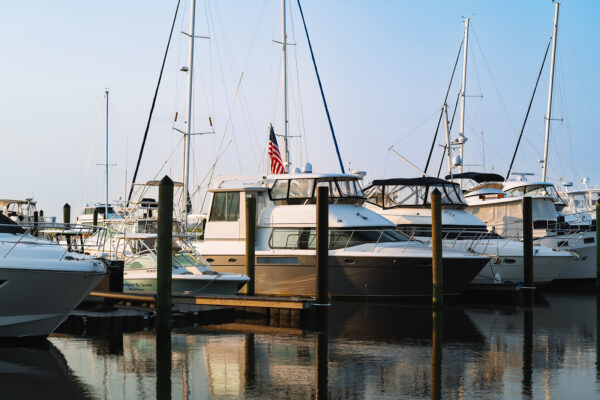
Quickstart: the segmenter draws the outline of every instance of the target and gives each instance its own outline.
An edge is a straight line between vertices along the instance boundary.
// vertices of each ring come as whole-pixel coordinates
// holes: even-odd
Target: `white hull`
[[[575,234],[554,236],[536,239],[536,242],[550,248],[559,248],[562,250],[570,251],[572,255],[557,278],[558,280],[565,279],[596,279],[596,274],[595,251],[596,253],[595,232],[583,232]]]
[[[76,307],[101,280],[106,274],[99,272],[69,271],[55,271],[1,267],[0,272],[0,332],[0,337],[46,337],[64,321],[72,310]]]

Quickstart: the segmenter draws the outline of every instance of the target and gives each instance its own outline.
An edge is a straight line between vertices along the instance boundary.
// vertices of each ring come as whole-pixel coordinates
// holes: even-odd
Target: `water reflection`
[[[35,399],[46,398],[51,393],[55,398],[72,399],[84,399],[93,398],[90,392],[90,388],[74,375],[62,353],[47,340],[35,341],[37,342],[5,343],[0,344],[0,395],[2,399]]]
[[[125,334],[118,340],[83,338],[52,337],[51,341],[64,354],[70,366],[97,398],[157,398],[164,384],[170,384],[170,397],[174,399],[238,399],[287,398],[291,399],[438,398],[450,399],[599,398],[596,383],[596,300],[592,296],[546,296],[547,303],[528,312],[518,307],[447,306],[442,313],[433,313],[429,306],[337,303],[330,308],[328,330],[319,333],[287,328],[235,324],[219,325],[174,331],[166,342],[149,332]],[[162,364],[170,367],[170,382],[162,380]],[[160,347],[162,342],[171,347],[170,353]]]

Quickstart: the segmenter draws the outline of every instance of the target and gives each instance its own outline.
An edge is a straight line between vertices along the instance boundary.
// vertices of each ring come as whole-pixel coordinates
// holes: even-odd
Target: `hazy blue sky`
[[[550,0],[514,1],[302,1],[345,166],[368,171],[367,179],[415,175],[414,171],[386,151],[390,145],[423,168],[456,54],[463,35],[463,16],[472,16],[467,95],[467,117],[465,161],[468,169],[496,171],[505,175],[552,27],[554,5]],[[47,214],[57,214],[65,201],[73,204],[76,216],[82,203],[104,199],[103,167],[104,149],[104,88],[111,88],[110,154],[111,162],[110,199],[124,197],[126,172],[131,180],[177,0],[60,1],[7,2],[0,16],[0,126],[2,130],[3,197],[35,197]],[[280,40],[280,1],[197,0],[197,35],[209,35],[212,39],[197,41],[194,131],[207,131],[209,115],[213,118],[216,135],[194,138],[194,183],[202,182],[217,155],[222,155],[216,167],[216,174],[265,174],[267,130],[270,122],[281,132],[280,46],[271,40]],[[600,185],[598,168],[600,67],[600,1],[564,1],[561,5],[553,119],[551,145],[549,178],[577,181],[586,175]],[[297,45],[290,48],[290,131],[302,136],[291,140],[295,166],[310,160],[316,172],[339,170],[295,0],[291,2],[289,40]],[[185,111],[185,77],[178,67],[187,64],[187,40],[179,31],[188,30],[189,4],[183,0],[138,182],[166,173],[181,181],[181,135],[173,130],[173,115],[179,111],[179,128]],[[542,78],[515,170],[540,173],[548,79],[547,66]],[[457,78],[450,94],[452,107],[460,86]],[[442,150],[438,145],[433,163],[438,166]]]

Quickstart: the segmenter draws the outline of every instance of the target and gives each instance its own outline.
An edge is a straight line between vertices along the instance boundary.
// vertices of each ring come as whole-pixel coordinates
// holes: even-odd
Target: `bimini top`
[[[448,175],[444,178],[449,179],[469,179],[474,181],[478,183],[489,182],[502,182],[506,179],[504,177],[498,174],[489,173],[469,172],[464,173]]]
[[[373,204],[384,209],[404,207],[414,207],[421,208],[430,206],[430,194],[437,188],[441,193],[441,202],[443,206],[448,207],[464,208],[467,205],[459,185],[442,179],[431,177],[421,177],[419,178],[399,178],[379,180],[374,180],[371,185],[365,188],[365,194],[368,203]]]

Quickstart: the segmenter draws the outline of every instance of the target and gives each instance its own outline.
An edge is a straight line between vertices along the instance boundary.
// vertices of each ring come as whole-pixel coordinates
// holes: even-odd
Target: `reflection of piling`
[[[249,195],[245,198],[246,204],[246,209],[245,207],[246,215],[246,246],[245,269],[245,274],[251,279],[246,285],[246,295],[253,296],[255,293],[255,252],[256,230],[256,197]]]
[[[600,203],[597,203],[596,206],[596,242],[595,240],[596,246],[596,294],[600,296],[600,246],[598,245],[600,238]]]
[[[533,313],[532,309],[524,309],[523,338],[523,369],[522,373],[523,377],[522,388],[523,398],[531,398],[532,394],[532,362],[533,340]]]
[[[597,296],[596,299],[596,381],[600,384],[600,297]]]
[[[39,219],[38,212],[36,211],[34,211],[33,218],[33,236],[36,236],[37,238],[39,231]]]
[[[443,306],[443,274],[442,251],[442,234],[441,229],[442,225],[441,206],[441,192],[436,188],[431,194],[431,207],[432,229],[432,281],[433,285],[432,296],[432,302],[434,307]]]
[[[317,334],[316,353],[316,399],[325,400],[328,398],[328,334],[323,332]]]
[[[158,331],[171,329],[171,302],[172,280],[172,231],[173,209],[173,182],[167,175],[160,181],[159,188],[159,196],[156,249],[157,255],[157,327]]]
[[[171,400],[171,371],[172,367],[171,362],[171,334],[170,330],[158,330],[156,336],[156,400]]]
[[[255,377],[255,340],[254,333],[250,333],[246,335],[245,342],[245,386],[247,391],[250,392],[250,391],[254,385]]]
[[[97,230],[98,222],[98,214],[99,214],[97,209],[94,209],[93,214],[93,231],[95,232]]]
[[[524,304],[527,308],[533,306],[534,300],[534,292],[533,283],[534,279],[533,266],[533,232],[532,209],[532,201],[531,197],[525,196],[522,201],[523,215],[523,239],[524,285]]]
[[[431,373],[431,400],[437,400],[441,399],[442,377],[442,356],[443,334],[443,311],[440,309],[436,310],[434,309],[432,313],[432,350]]]

